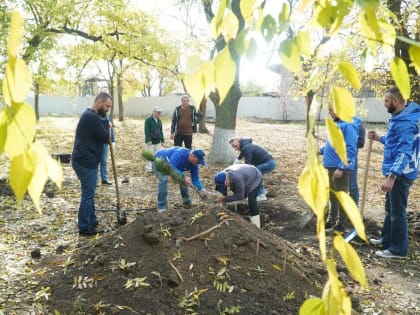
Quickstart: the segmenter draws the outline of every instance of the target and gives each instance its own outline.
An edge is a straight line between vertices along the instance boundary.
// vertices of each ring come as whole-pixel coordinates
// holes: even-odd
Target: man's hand
[[[381,190],[384,192],[390,192],[392,190],[395,180],[395,178],[392,178],[388,176],[384,181],[381,186]]]
[[[184,181],[187,186],[188,186],[192,185],[192,181],[190,177],[186,176],[185,177]]]
[[[343,171],[339,169],[336,169],[333,174],[333,178],[341,178],[343,174]]]
[[[174,138],[174,134],[171,133],[170,135],[170,139],[173,140]]]
[[[225,197],[222,195],[221,195],[217,197],[215,201],[218,203],[222,203],[224,201]]]
[[[112,142],[112,148],[115,152],[116,146],[116,142],[114,142],[116,141]]]
[[[372,139],[378,141],[380,140],[380,138],[377,132],[375,131],[369,131],[368,134],[368,139]]]
[[[201,189],[203,190],[198,191],[198,193],[201,199],[207,199],[208,195],[207,191],[205,189]]]

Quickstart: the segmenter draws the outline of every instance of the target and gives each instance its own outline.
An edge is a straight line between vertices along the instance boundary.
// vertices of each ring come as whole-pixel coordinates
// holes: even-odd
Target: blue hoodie
[[[341,120],[337,120],[336,125],[341,129],[346,145],[347,160],[348,166],[344,165],[329,141],[327,140],[324,147],[319,151],[323,156],[323,164],[325,168],[337,169],[344,170],[353,170],[355,167],[355,163],[357,155],[358,131],[359,126],[355,123],[349,123]]]
[[[189,171],[191,175],[191,179],[193,184],[199,191],[203,190],[203,187],[199,179],[199,165],[194,165],[189,162],[188,157],[192,150],[182,147],[176,146],[170,148],[158,150],[154,155],[157,158],[163,158],[167,160],[176,172],[183,175],[184,171]]]
[[[380,142],[384,144],[384,158],[382,166],[382,171],[384,176],[387,176],[391,173],[408,178],[410,180],[414,180],[417,178],[419,170],[420,154],[420,136],[419,132],[420,108],[418,104],[412,102],[407,104],[406,108],[404,110],[390,118],[388,128],[388,132],[380,138]]]

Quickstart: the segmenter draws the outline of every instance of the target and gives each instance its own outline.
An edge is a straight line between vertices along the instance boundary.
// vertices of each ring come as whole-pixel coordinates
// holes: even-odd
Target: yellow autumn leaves
[[[6,65],[6,74],[2,84],[2,89],[4,100],[6,105],[0,113],[0,154],[5,152],[10,160],[10,166],[9,183],[15,194],[18,202],[22,201],[27,191],[31,197],[38,211],[41,212],[40,201],[40,197],[45,184],[49,177],[61,188],[62,175],[62,170],[56,160],[52,159],[45,148],[41,145],[34,142],[36,120],[34,111],[31,106],[24,102],[27,96],[32,82],[31,73],[25,62],[18,57],[19,48],[23,35],[23,20],[20,14],[16,10],[12,14],[10,33],[8,40],[8,61]]]

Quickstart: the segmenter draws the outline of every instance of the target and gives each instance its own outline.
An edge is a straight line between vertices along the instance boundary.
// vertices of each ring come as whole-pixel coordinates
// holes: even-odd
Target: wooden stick
[[[220,227],[220,226],[228,221],[228,219],[224,220],[218,224],[200,233],[188,238],[182,238],[187,242],[204,235],[207,234],[213,230]]]
[[[170,265],[174,270],[179,278],[182,283],[183,281],[183,279],[180,273],[176,267],[175,267],[171,261],[172,260],[168,260],[168,261]]]
[[[362,219],[364,216],[365,202],[366,196],[366,192],[368,175],[370,162],[370,159],[372,148],[373,139],[369,139],[367,155],[366,164],[363,180],[362,197],[361,196],[360,208]]]

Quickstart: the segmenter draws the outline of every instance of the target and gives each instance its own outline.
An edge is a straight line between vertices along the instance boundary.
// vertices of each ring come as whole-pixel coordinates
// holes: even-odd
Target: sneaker
[[[166,208],[158,208],[157,211],[159,213],[165,212],[166,210]]]
[[[256,199],[258,201],[266,201],[267,199],[266,195],[265,195],[261,194],[263,195],[258,195]]]
[[[380,250],[375,252],[375,255],[382,258],[391,259],[395,259],[393,258],[399,259],[403,259],[406,257],[394,254],[388,250]]]
[[[104,230],[93,228],[85,230],[82,231],[79,231],[79,236],[95,236],[95,235],[104,233]]]
[[[112,185],[112,183],[107,180],[103,181],[102,180],[102,185]]]
[[[370,239],[369,240],[370,244],[374,246],[382,246],[382,239],[376,239],[372,238]]]

